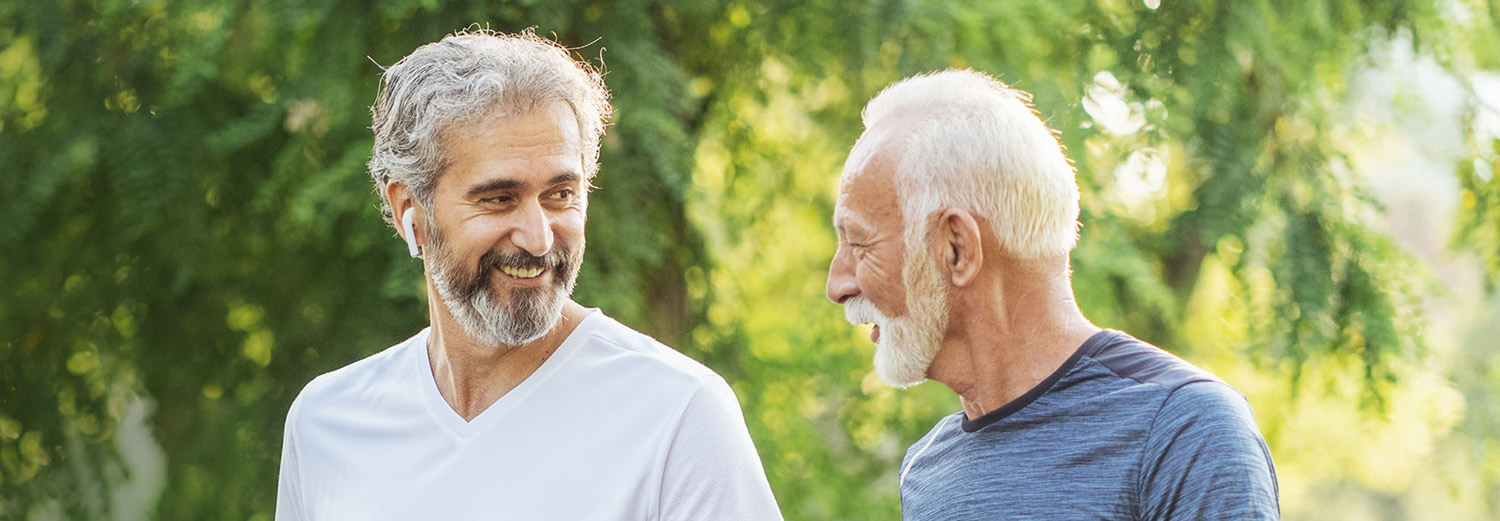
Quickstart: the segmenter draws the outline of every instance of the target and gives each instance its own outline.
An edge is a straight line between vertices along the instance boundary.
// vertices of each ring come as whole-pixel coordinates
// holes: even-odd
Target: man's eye
[[[570,189],[563,189],[552,193],[550,198],[564,200],[572,199],[574,196],[574,190]]]
[[[487,203],[500,204],[508,203],[512,200],[511,196],[507,195],[502,195],[500,196],[495,196],[482,199],[481,198],[481,202]]]

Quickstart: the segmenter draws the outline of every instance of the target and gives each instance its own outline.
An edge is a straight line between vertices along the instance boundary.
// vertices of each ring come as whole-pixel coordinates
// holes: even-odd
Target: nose
[[[859,291],[854,272],[854,267],[847,252],[844,248],[839,248],[830,265],[826,288],[826,295],[828,299],[836,303],[841,304],[858,295]]]
[[[540,257],[548,252],[553,247],[554,237],[552,226],[552,219],[536,200],[523,206],[519,211],[520,221],[512,235],[512,240],[515,245],[534,256]]]

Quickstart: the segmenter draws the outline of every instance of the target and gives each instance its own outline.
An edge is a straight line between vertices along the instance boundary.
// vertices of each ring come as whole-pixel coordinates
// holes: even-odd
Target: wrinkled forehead
[[[834,211],[834,225],[841,233],[853,229],[872,231],[889,227],[896,230],[901,226],[900,195],[897,173],[903,151],[903,142],[884,130],[873,129],[860,138],[851,152],[845,166]]]
[[[876,184],[893,185],[905,150],[905,131],[896,125],[884,124],[870,128],[857,140],[846,161],[840,183],[840,200],[856,185]]]

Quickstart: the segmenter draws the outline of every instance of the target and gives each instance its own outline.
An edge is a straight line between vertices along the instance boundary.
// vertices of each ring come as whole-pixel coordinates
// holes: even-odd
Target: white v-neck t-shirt
[[[594,310],[532,375],[469,422],[460,417],[439,394],[427,357],[428,330],[370,357],[312,380],[294,401],[287,418],[276,514],[277,521],[388,520],[753,520],[782,519],[732,390],[719,375],[696,361]]]

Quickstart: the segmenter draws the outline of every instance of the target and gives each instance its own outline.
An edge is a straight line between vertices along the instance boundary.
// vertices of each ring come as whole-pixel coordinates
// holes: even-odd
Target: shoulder
[[[304,386],[294,401],[288,416],[288,425],[292,424],[297,416],[321,410],[346,406],[353,402],[365,401],[391,390],[397,384],[404,381],[408,351],[424,345],[428,331],[424,330],[410,338],[367,357],[317,377]]]
[[[1259,437],[1252,410],[1246,398],[1236,390],[1223,381],[1204,381],[1181,386],[1173,391],[1162,404],[1153,431],[1157,432],[1187,429],[1206,433],[1223,434],[1240,433],[1247,436]]]
[[[586,319],[590,323],[586,327],[583,350],[584,358],[596,361],[608,361],[612,366],[610,371],[632,373],[639,377],[647,377],[659,380],[663,383],[686,386],[695,388],[727,386],[721,377],[710,368],[653,338],[598,312]]]
[[[1160,409],[1146,442],[1139,483],[1146,517],[1152,519],[1193,518],[1236,519],[1279,519],[1279,491],[1272,456],[1255,423],[1248,401],[1234,389],[1221,382],[1197,382],[1175,389]]]
[[[1179,387],[1174,390],[1163,405],[1163,409],[1171,409],[1180,411],[1203,410],[1243,412],[1248,415],[1250,410],[1247,399],[1238,391],[1225,382],[1217,380],[1199,382]]]
[[[1220,378],[1164,350],[1119,331],[1105,330],[1091,338],[1084,347],[1085,354],[1120,377],[1141,385],[1152,386],[1160,399],[1156,403],[1149,435],[1156,439],[1180,440],[1180,436],[1215,436],[1232,435],[1241,441],[1261,440],[1250,405],[1244,396]]]
[[[1159,404],[1153,431],[1160,431],[1163,426],[1193,422],[1197,428],[1210,427],[1200,422],[1208,420],[1240,428],[1247,427],[1254,431],[1253,415],[1245,397],[1220,378],[1158,347],[1119,331],[1105,330],[1091,338],[1083,348],[1084,354],[1123,378],[1161,389],[1163,398]]]
[[[907,448],[905,459],[909,459],[917,455],[940,438],[950,437],[960,430],[965,417],[962,410],[940,418],[926,434]]]
[[[1210,373],[1156,346],[1119,331],[1103,330],[1089,339],[1082,348],[1084,356],[1092,359],[1120,376],[1140,383],[1159,385],[1172,390],[1197,382],[1224,382]]]
[[[1205,471],[1193,467],[1208,467],[1211,474],[1252,469],[1246,476],[1274,478],[1274,467],[1268,447],[1258,428],[1246,397],[1223,382],[1199,382],[1183,386],[1173,391],[1158,411],[1146,440],[1146,458],[1153,462],[1150,466],[1167,475],[1179,475],[1192,472],[1202,475]]]
[[[948,459],[944,458],[928,458],[923,456],[937,445],[941,446],[951,442],[956,437],[963,439],[959,434],[962,430],[962,426],[965,417],[963,412],[959,411],[939,419],[927,433],[907,448],[903,456],[898,479],[898,483],[904,486],[907,474],[915,467],[922,468],[936,465],[940,466]],[[938,451],[942,450],[940,446]]]

